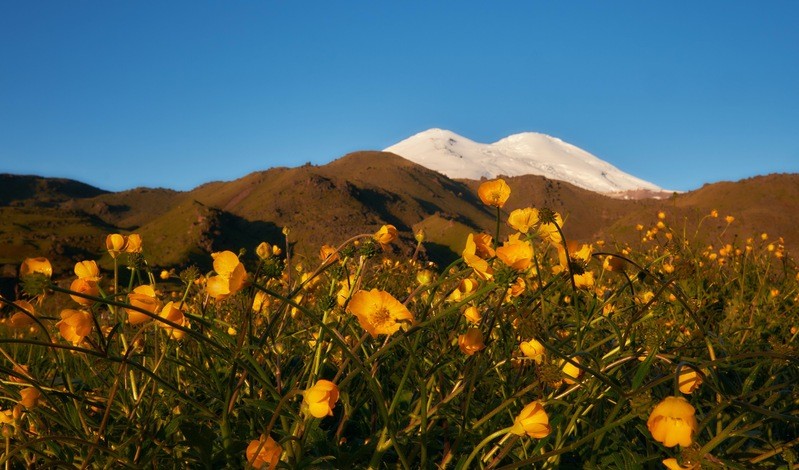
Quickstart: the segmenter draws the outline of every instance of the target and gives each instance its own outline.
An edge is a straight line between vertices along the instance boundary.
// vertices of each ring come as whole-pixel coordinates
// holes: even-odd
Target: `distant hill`
[[[251,253],[261,240],[283,245],[282,229],[287,226],[294,253],[315,260],[321,244],[337,244],[356,234],[373,232],[386,222],[396,225],[402,237],[394,249],[409,254],[414,245],[413,230],[425,229],[427,257],[443,263],[456,258],[468,233],[477,230],[493,231],[495,212],[484,206],[476,195],[479,180],[453,179],[388,152],[354,152],[326,165],[279,168],[253,173],[233,181],[208,183],[187,192],[142,188],[112,194],[76,181],[28,176],[0,175],[0,202],[0,264],[17,263],[24,257],[48,256],[59,270],[66,273],[76,261],[89,258],[108,260],[104,247],[105,235],[114,232],[140,232],[151,265],[168,266],[195,263],[206,269],[210,267],[210,251],[245,248]],[[788,250],[799,250],[799,230],[790,215],[799,213],[799,174],[780,174],[706,185],[697,190],[663,199],[617,199],[542,176],[528,175],[506,178],[513,191],[503,213],[525,206],[554,208],[566,217],[565,230],[567,237],[587,241],[601,238],[607,241],[634,242],[641,238],[634,225],[654,223],[658,210],[666,210],[670,223],[692,228],[702,220],[710,238],[725,229],[724,216],[730,214],[737,219],[726,231],[733,236],[745,237],[763,232],[784,237]],[[714,208],[722,215],[714,220],[704,217]]]

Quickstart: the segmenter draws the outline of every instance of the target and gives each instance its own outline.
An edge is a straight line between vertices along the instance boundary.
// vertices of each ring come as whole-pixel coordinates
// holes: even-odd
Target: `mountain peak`
[[[656,185],[628,174],[582,149],[553,136],[535,132],[524,132],[511,135],[490,144],[478,143],[448,130],[433,128],[416,134],[386,149],[409,160],[453,178],[476,179],[531,174],[568,182],[582,188],[601,193],[615,193],[643,189],[656,192],[663,190]]]

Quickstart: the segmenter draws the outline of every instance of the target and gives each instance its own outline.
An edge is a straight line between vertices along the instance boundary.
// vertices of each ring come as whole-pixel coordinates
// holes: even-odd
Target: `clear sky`
[[[74,178],[110,191],[145,186],[186,190],[208,181],[234,179],[269,167],[324,164],[354,150],[382,149],[425,129],[438,126],[485,144],[525,130],[546,133],[576,145],[627,172],[668,189],[691,190],[705,183],[776,172],[799,172],[799,2],[795,1],[449,1],[264,1],[260,0],[122,1],[43,1],[1,0],[0,5],[0,172]]]

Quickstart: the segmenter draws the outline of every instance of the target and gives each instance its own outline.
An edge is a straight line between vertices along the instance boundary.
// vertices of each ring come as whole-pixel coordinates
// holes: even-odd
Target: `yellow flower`
[[[475,244],[475,254],[480,257],[487,259],[495,256],[495,252],[493,248],[493,237],[486,233],[481,233],[473,236],[473,240]]]
[[[142,240],[139,234],[134,233],[126,236],[125,252],[130,253],[140,253],[142,250]]]
[[[582,288],[586,289],[592,287],[594,284],[594,279],[593,272],[587,271],[581,274],[575,274],[573,277],[575,284],[576,288]]]
[[[702,377],[695,369],[686,366],[681,368],[678,378],[679,390],[685,394],[690,394],[700,386],[703,381]]]
[[[28,258],[23,261],[20,267],[19,277],[38,273],[42,274],[47,277],[51,277],[53,272],[51,264],[47,258],[41,257],[35,258]]]
[[[99,296],[100,291],[97,282],[87,279],[77,278],[79,279],[74,280],[70,286],[70,290],[79,293],[95,297]],[[93,300],[70,294],[70,297],[77,303],[81,305],[88,306],[93,304],[95,300]]]
[[[387,224],[382,226],[378,231],[373,234],[373,238],[379,243],[384,250],[387,249],[390,244],[397,239],[398,235],[398,231],[394,225]]]
[[[564,360],[561,361],[560,366],[562,372],[564,376],[563,381],[567,384],[575,384],[579,378],[583,375],[583,370],[577,366],[581,363],[578,357],[574,357],[570,360],[578,365],[575,365],[568,361]]]
[[[459,348],[464,354],[471,355],[485,348],[481,331],[477,328],[469,328],[465,334],[459,335],[458,340]]]
[[[252,311],[257,313],[261,311],[263,307],[267,307],[271,302],[266,293],[262,291],[256,291],[255,295],[253,300]]]
[[[693,465],[685,467],[680,465],[679,464],[676,458],[667,458],[662,461],[663,465],[669,470],[691,470],[699,467]]]
[[[551,430],[549,423],[548,416],[540,402],[532,402],[524,407],[520,413],[515,419],[510,432],[517,435],[522,436],[526,434],[531,437],[540,439],[545,437],[550,434]]]
[[[162,280],[166,280],[169,279],[170,275],[169,271],[165,270],[162,270],[159,275],[159,276]]]
[[[725,220],[727,224],[730,224],[735,221],[735,217],[729,215],[725,217]]]
[[[41,394],[37,388],[33,387],[28,387],[20,390],[21,399],[19,403],[27,409],[31,409],[37,406],[40,398]]]
[[[246,458],[248,463],[256,470],[271,470],[276,468],[282,453],[282,447],[270,436],[261,435],[259,439],[252,440],[249,444],[246,450]]]
[[[647,422],[647,426],[654,439],[667,447],[673,447],[678,444],[684,447],[691,445],[693,433],[697,430],[697,422],[695,416],[695,410],[685,398],[671,396],[666,398],[653,409]]]
[[[81,261],[75,264],[74,271],[76,276],[80,279],[84,279],[92,281],[99,281],[100,277],[99,267],[96,262],[92,260],[86,261]]]
[[[718,211],[719,210],[713,209],[710,213],[710,217],[715,218],[717,218],[719,214]]]
[[[387,292],[376,289],[369,291],[361,290],[353,294],[346,310],[357,317],[361,326],[374,338],[381,334],[392,334],[399,330],[400,326],[399,321],[407,320],[413,322],[413,316],[404,305]]]
[[[142,285],[135,288],[132,292],[128,294],[128,303],[132,306],[145,310],[155,315],[161,306],[160,302],[156,297],[153,287],[149,285]],[[132,325],[136,325],[150,321],[152,317],[133,309],[125,308],[128,315],[128,323]]]
[[[476,324],[480,322],[482,318],[480,313],[478,309],[474,306],[469,306],[464,310],[463,314],[465,318],[466,318],[468,322]]]
[[[508,218],[508,224],[514,229],[522,233],[528,233],[529,230],[539,222],[539,211],[534,208],[529,207],[521,209],[517,209],[511,212]]]
[[[106,246],[107,250],[112,257],[112,258],[116,258],[119,253],[125,250],[125,247],[127,243],[127,238],[120,234],[117,233],[113,234],[109,234],[106,238]]]
[[[496,254],[499,259],[509,267],[518,271],[523,271],[530,267],[532,262],[533,250],[532,244],[528,241],[520,240],[520,233],[515,233],[500,247],[496,249]]]
[[[502,178],[481,183],[478,189],[478,195],[484,204],[500,208],[504,206],[511,192],[510,188]]]
[[[531,339],[530,341],[525,341],[520,344],[520,348],[523,354],[527,357],[533,359],[537,363],[542,363],[546,349],[544,347],[539,341],[535,339]]]
[[[272,245],[267,242],[261,242],[256,248],[256,254],[260,259],[265,260],[273,256],[272,248],[273,250]]]
[[[308,407],[308,411],[314,418],[320,418],[333,415],[333,409],[339,397],[339,392],[338,388],[333,382],[323,379],[318,381],[309,389],[303,393],[303,404]]]
[[[207,279],[206,290],[211,297],[217,300],[222,300],[234,294],[242,289],[246,286],[247,278],[247,274],[244,266],[239,260],[238,256],[230,251],[212,253],[214,271],[218,274]]]
[[[493,276],[493,270],[489,265],[487,261],[476,255],[477,246],[474,240],[474,235],[470,233],[467,238],[466,246],[462,254],[463,259],[466,264],[472,268],[479,277],[485,280],[490,280]]]
[[[90,334],[93,328],[93,322],[91,314],[85,311],[69,309],[63,309],[60,314],[61,320],[56,324],[62,337],[76,346],[83,341],[86,336]]]
[[[543,223],[539,225],[538,233],[542,240],[547,241],[553,244],[559,244],[562,239],[558,227],[563,227],[563,223],[561,215],[558,213],[554,213],[554,223]]]
[[[169,302],[160,310],[159,315],[160,317],[172,322],[181,326],[188,327],[188,320],[180,309],[176,306],[174,302]],[[171,339],[181,340],[186,335],[185,331],[173,327],[163,322],[161,326]]]
[[[31,325],[36,321],[32,318],[37,315],[32,304],[24,300],[17,300],[12,303],[17,307],[18,307],[13,315],[9,319],[9,325],[13,328],[23,328]]]
[[[339,256],[336,248],[325,244],[320,248],[320,252],[319,254],[320,258],[323,263],[328,263],[337,260]]]

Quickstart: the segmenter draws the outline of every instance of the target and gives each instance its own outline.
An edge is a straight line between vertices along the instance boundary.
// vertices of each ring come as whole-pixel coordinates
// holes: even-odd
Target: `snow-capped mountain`
[[[533,174],[567,182],[582,188],[601,193],[617,193],[640,190],[660,193],[663,189],[654,184],[628,174],[584,150],[551,136],[539,133],[529,132],[512,135],[490,144],[476,142],[447,130],[429,129],[389,147],[383,151],[394,153],[416,163],[439,172],[451,178],[479,179],[483,177],[494,178],[501,175],[514,176]]]

